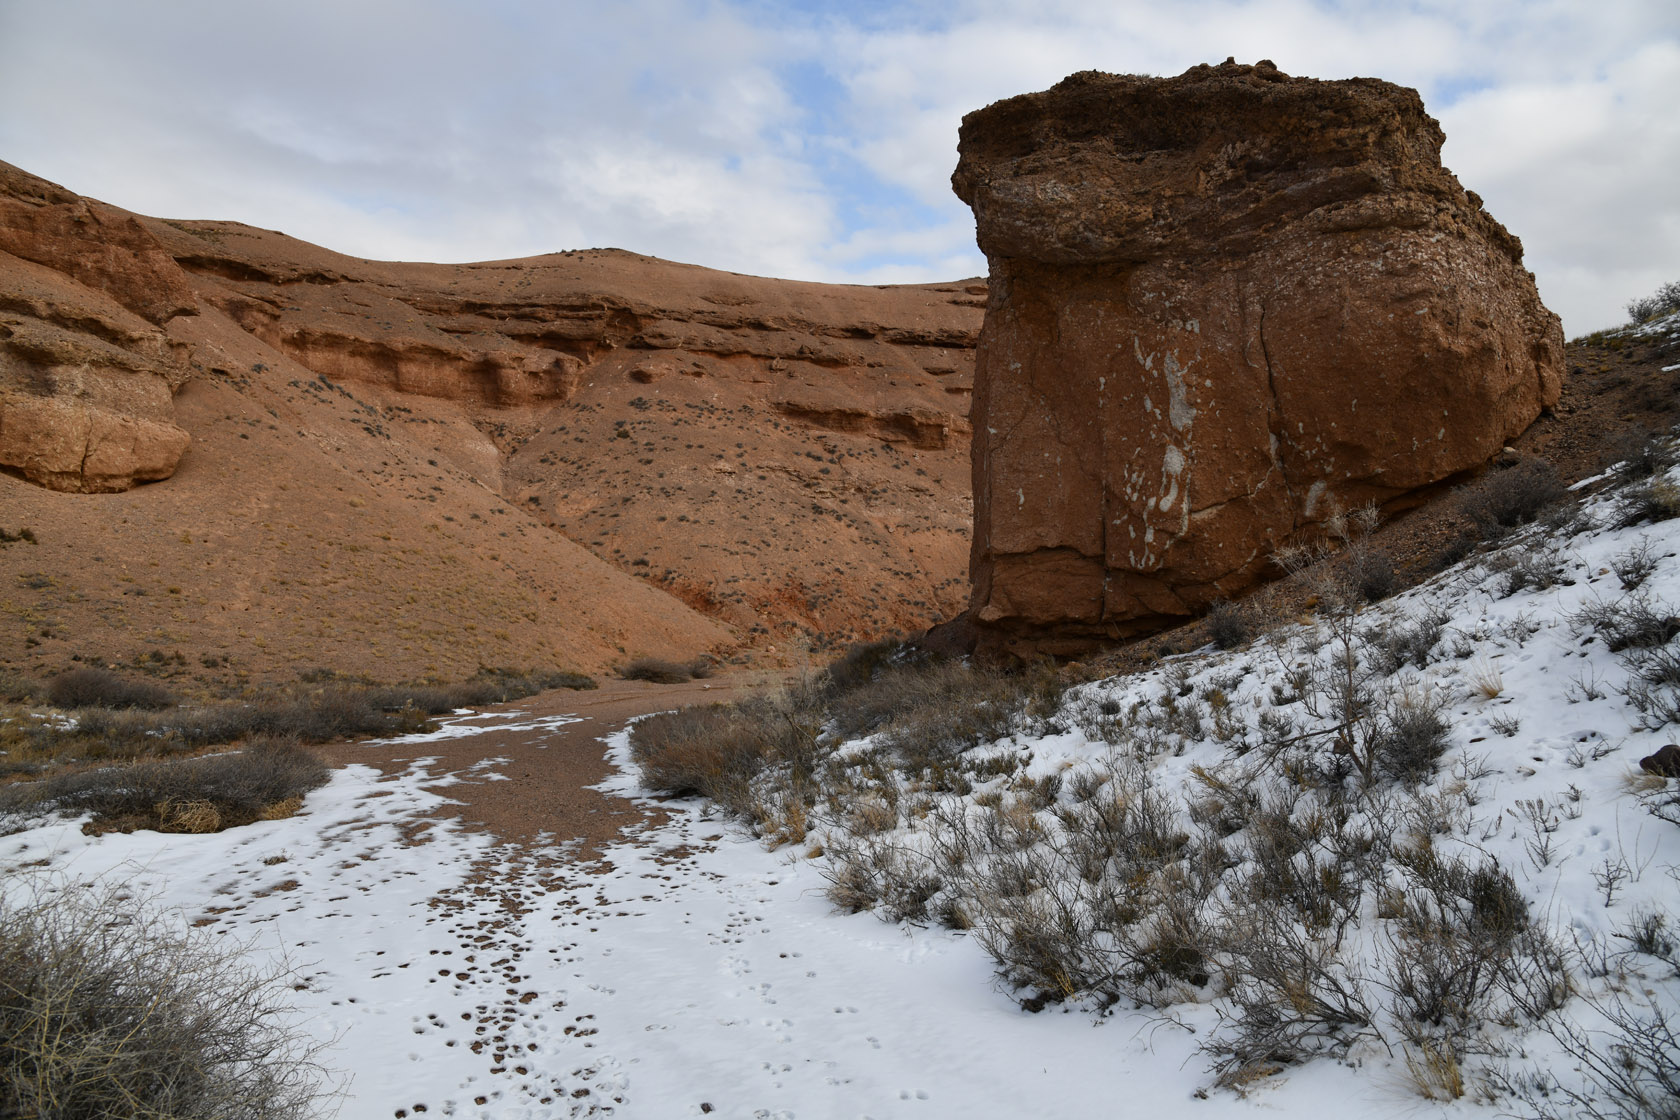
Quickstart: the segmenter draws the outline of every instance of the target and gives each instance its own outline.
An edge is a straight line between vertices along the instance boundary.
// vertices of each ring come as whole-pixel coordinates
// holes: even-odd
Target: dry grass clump
[[[305,793],[325,783],[331,773],[325,763],[290,739],[262,738],[247,741],[239,751],[205,757],[158,760],[59,774],[38,782],[0,787],[0,813],[22,819],[52,811],[95,814],[95,828],[152,828],[169,832],[205,833],[263,818],[271,819],[277,807],[298,801]]]
[[[172,1120],[289,1120],[317,1115],[324,1096],[315,1056],[319,1048],[295,1026],[284,976],[247,965],[240,946],[190,929],[115,888],[71,886],[37,881],[0,892],[0,1116],[77,1120],[113,1117],[142,1117]]]
[[[89,668],[76,668],[60,673],[47,684],[47,697],[53,705],[65,709],[87,708],[160,710],[172,707],[176,700],[165,690],[151,682],[126,680],[104,670]]]
[[[1475,525],[1484,539],[1492,539],[1517,526],[1535,521],[1547,508],[1561,502],[1568,494],[1552,463],[1541,459],[1524,459],[1508,467],[1491,472],[1464,489],[1458,499],[1460,509]]]
[[[620,678],[626,680],[637,680],[663,684],[683,683],[693,679],[707,679],[715,675],[716,668],[711,659],[702,656],[685,663],[658,658],[644,657],[634,659],[619,671]]]
[[[804,805],[809,799],[800,791],[809,786],[817,760],[817,740],[822,716],[812,687],[796,687],[731,703],[688,708],[639,720],[630,731],[631,756],[648,788],[676,795],[703,795],[760,827],[789,812],[784,791],[756,790],[754,780],[772,764],[785,772],[785,782]],[[777,804],[783,804],[783,813],[774,812]]]

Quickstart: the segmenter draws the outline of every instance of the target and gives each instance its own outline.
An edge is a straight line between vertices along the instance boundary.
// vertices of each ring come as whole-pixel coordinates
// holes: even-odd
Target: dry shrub
[[[1540,459],[1524,459],[1513,465],[1487,474],[1463,490],[1458,499],[1460,509],[1476,526],[1484,539],[1491,539],[1514,527],[1536,520],[1545,509],[1563,500],[1568,494],[1551,462]]]
[[[1431,610],[1411,620],[1409,624],[1395,625],[1369,631],[1363,635],[1370,649],[1373,662],[1386,676],[1409,664],[1421,669],[1428,666],[1432,652],[1440,640],[1451,616],[1438,610]]]
[[[1385,552],[1373,548],[1359,550],[1355,557],[1356,563],[1351,574],[1357,590],[1367,602],[1377,602],[1391,595],[1398,585],[1399,579],[1390,556]]]
[[[841,735],[848,736],[885,728],[880,744],[902,769],[917,771],[947,767],[961,754],[1009,735],[1033,705],[1037,683],[1030,674],[1010,675],[957,662],[933,662],[902,667],[880,674],[872,683],[831,702],[829,709]]]
[[[1486,1021],[1507,1021],[1518,1015],[1535,1020],[1561,1006],[1569,993],[1566,961],[1545,930],[1531,922],[1526,901],[1511,876],[1492,860],[1475,865],[1442,855],[1431,846],[1423,845],[1396,850],[1397,859],[1411,875],[1395,921],[1386,928],[1388,949],[1382,983],[1391,996],[1393,1014],[1411,1041],[1456,1049]]]
[[[1602,639],[1630,671],[1622,691],[1640,715],[1643,726],[1655,730],[1680,721],[1680,641],[1680,609],[1669,603],[1654,600],[1643,586],[1614,600],[1589,602],[1569,619],[1576,632],[1593,634]]]
[[[1563,1083],[1551,1075],[1541,1075],[1539,1086],[1516,1086],[1516,1095],[1540,1120],[1680,1120],[1680,1021],[1650,993],[1612,991],[1605,995],[1585,998],[1605,1024],[1600,1030],[1587,1027],[1579,1020],[1561,1016],[1546,1018],[1541,1025],[1560,1045],[1586,1080],[1580,1087]]]
[[[1632,300],[1625,306],[1632,326],[1639,326],[1650,320],[1680,311],[1680,281],[1674,281],[1659,286],[1651,295]]]
[[[631,730],[631,752],[646,787],[673,795],[702,795],[732,805],[765,764],[765,742],[737,705],[714,704],[654,715],[637,722]]]
[[[941,892],[942,880],[928,857],[919,852],[879,841],[866,840],[861,842],[844,842],[828,851],[830,858],[821,871],[829,884],[825,894],[837,908],[850,914],[873,908],[887,921],[921,923],[931,919],[930,906]]]
[[[87,708],[159,710],[172,706],[175,700],[166,690],[150,682],[126,680],[104,670],[89,668],[77,668],[61,673],[48,683],[47,696],[53,705],[64,709]]]
[[[620,670],[621,679],[663,684],[683,683],[690,680],[693,674],[690,666],[664,659],[648,657],[641,657],[631,661]]]
[[[831,695],[840,695],[854,691],[872,682],[878,675],[892,667],[896,659],[902,658],[904,647],[901,639],[891,638],[869,643],[852,644],[843,656],[826,667],[823,674],[825,690]]]
[[[1564,558],[1555,543],[1524,541],[1522,547],[1504,550],[1489,557],[1486,562],[1489,572],[1499,577],[1501,597],[1510,596],[1526,589],[1546,590],[1567,580]]]
[[[1206,628],[1210,639],[1216,647],[1222,650],[1234,649],[1246,643],[1251,635],[1251,627],[1246,613],[1237,605],[1225,600],[1219,600],[1212,605],[1206,617]]]
[[[150,761],[54,776],[42,782],[0,787],[0,811],[25,817],[55,810],[73,813],[91,812],[98,819],[110,819],[173,831],[211,831],[257,819],[267,807],[300,796],[325,783],[330,773],[325,763],[292,740],[265,738],[249,741],[238,752],[199,758]]]
[[[332,688],[320,690],[310,696],[251,703],[236,702],[177,708],[162,712],[92,708],[77,709],[73,725],[36,724],[29,729],[32,750],[42,756],[72,756],[90,760],[152,757],[257,738],[284,738],[314,744],[363,735],[392,735],[432,728],[427,710],[405,705],[388,712],[381,706],[389,700],[378,689]],[[451,710],[456,704],[444,701],[441,710]]]
[[[1628,488],[1619,499],[1615,513],[1615,524],[1620,528],[1648,522],[1660,522],[1680,516],[1680,487],[1667,476],[1652,478]]]
[[[758,827],[780,828],[788,815],[784,801],[789,789],[804,797],[818,760],[816,739],[822,720],[813,689],[802,686],[785,691],[751,697],[733,703],[694,707],[648,717],[633,724],[630,737],[631,755],[647,788],[678,795],[698,794],[709,798]],[[755,788],[754,780],[772,764],[781,771],[782,790],[772,791]]]
[[[9,669],[0,668],[0,703],[32,703],[44,698],[44,691],[39,682]]]
[[[1433,773],[1437,762],[1450,746],[1450,728],[1443,715],[1444,708],[1441,699],[1419,688],[1402,688],[1389,697],[1383,719],[1379,725],[1373,746],[1379,765],[1384,772],[1409,785],[1422,781]]]
[[[566,670],[518,670],[482,668],[470,679],[454,683],[416,683],[343,689],[347,694],[365,696],[368,706],[382,712],[396,712],[405,709],[416,709],[433,715],[446,713],[460,708],[507,702],[555,688],[582,690],[595,689],[598,683],[590,676]]]
[[[1002,977],[1015,986],[1033,991],[1028,1003],[1093,996],[1106,1003],[1122,998],[1158,1006],[1180,997],[1186,987],[1208,983],[1208,935],[1199,912],[1206,883],[1195,875],[1203,853],[1192,851],[1189,838],[1178,828],[1174,804],[1152,786],[1147,770],[1129,765],[1116,768],[1087,798],[1056,807],[1053,824],[1043,823],[1031,812],[1032,794],[982,815],[971,833],[947,817],[945,847],[963,852],[960,908]]]
[[[320,1047],[297,1029],[285,975],[246,964],[242,947],[191,928],[113,887],[68,886],[37,879],[28,884],[12,883],[0,896],[0,1115],[73,1120],[115,1117],[148,1117],[172,1120],[287,1120],[315,1116],[324,1096],[315,1056]]]
[[[1219,917],[1224,951],[1220,959],[1229,981],[1232,1030],[1215,1035],[1203,1047],[1216,1057],[1222,1080],[1241,1078],[1261,1068],[1302,1061],[1321,1054],[1344,1055],[1357,1040],[1376,1036],[1365,978],[1356,964],[1343,953],[1334,937],[1307,930],[1286,911],[1268,904],[1229,907]]]

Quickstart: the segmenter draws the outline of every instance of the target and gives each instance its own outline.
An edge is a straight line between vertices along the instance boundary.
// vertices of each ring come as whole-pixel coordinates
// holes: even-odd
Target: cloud
[[[737,271],[854,282],[950,278],[981,269],[968,212],[948,191],[962,114],[1084,69],[1172,74],[1198,62],[1269,57],[1287,71],[1325,77],[1373,75],[1418,87],[1448,131],[1447,162],[1525,242],[1544,294],[1573,334],[1613,322],[1625,301],[1672,277],[1680,233],[1680,153],[1673,110],[1680,18],[1668,0],[1485,0],[1479,3],[1292,0],[1047,0],[1031,9],[998,0],[786,4],[767,0],[625,0],[605,5],[435,0],[300,0],[268,8],[206,0],[142,6],[123,0],[8,0],[0,9],[0,158],[142,213],[246,220],[362,256],[463,261],[607,244]]]
[[[1449,137],[1445,155],[1463,180],[1484,196],[1490,211],[1524,239],[1527,265],[1538,276],[1543,297],[1563,314],[1572,333],[1621,322],[1627,302],[1680,275],[1680,118],[1675,112],[1675,93],[1680,90],[1680,44],[1656,41],[1593,74],[1565,82],[1522,82],[1470,94],[1442,115]]]

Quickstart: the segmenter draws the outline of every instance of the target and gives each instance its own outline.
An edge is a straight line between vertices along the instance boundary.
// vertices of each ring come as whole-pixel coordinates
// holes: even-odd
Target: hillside
[[[633,655],[751,657],[929,626],[963,606],[969,520],[966,409],[984,285],[849,287],[762,280],[603,249],[463,266],[365,262],[238,223],[140,219],[5,167],[0,193],[0,392],[8,395],[7,472],[0,475],[0,528],[35,538],[0,551],[0,664],[39,677],[76,660],[127,663],[167,675],[285,677],[315,666],[388,678],[467,675],[480,665],[562,664],[595,671]],[[47,465],[54,433],[89,423],[88,446]]]

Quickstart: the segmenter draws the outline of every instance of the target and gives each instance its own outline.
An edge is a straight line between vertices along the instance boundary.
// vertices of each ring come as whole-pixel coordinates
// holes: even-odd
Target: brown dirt
[[[540,731],[496,730],[459,739],[410,743],[383,741],[332,744],[316,751],[333,765],[364,764],[388,774],[405,772],[417,759],[437,759],[426,768],[436,778],[452,777],[458,780],[441,791],[452,801],[438,810],[439,819],[456,819],[468,828],[486,831],[500,843],[531,845],[542,836],[561,844],[576,842],[578,854],[593,858],[604,844],[620,839],[625,830],[660,821],[658,810],[590,789],[611,775],[602,738],[623,728],[634,717],[677,707],[726,701],[780,682],[778,673],[746,672],[675,685],[616,680],[604,681],[598,690],[579,692],[560,690],[481,710],[485,716],[514,711],[533,718],[576,713],[582,721]],[[504,765],[482,765],[494,759],[507,759]],[[493,780],[489,774],[504,774],[509,780]]]

